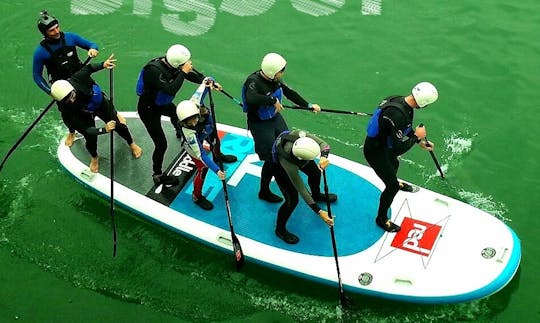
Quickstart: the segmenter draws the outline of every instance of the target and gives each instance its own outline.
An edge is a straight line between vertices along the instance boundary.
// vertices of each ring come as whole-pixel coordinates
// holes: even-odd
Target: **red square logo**
[[[401,230],[397,233],[392,242],[391,246],[410,252],[422,255],[423,256],[429,256],[432,250],[441,230],[441,226],[406,217],[401,224]]]

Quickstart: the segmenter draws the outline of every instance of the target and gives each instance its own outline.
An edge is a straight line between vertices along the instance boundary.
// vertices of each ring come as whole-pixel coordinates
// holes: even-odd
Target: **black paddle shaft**
[[[433,151],[429,151],[431,157],[442,179],[443,178],[444,180],[444,174],[436,156],[435,155]],[[426,137],[424,139],[427,147],[431,147],[431,145],[428,140],[426,135]],[[419,127],[424,127],[423,123],[420,123]]]
[[[241,269],[245,261],[245,259],[239,240],[235,234],[233,224],[230,206],[230,202],[227,188],[226,181],[222,180],[225,201],[231,235],[232,242],[236,265],[236,269],[239,270]],[[210,103],[210,112],[211,112],[214,131],[216,135],[215,136],[216,142],[212,144],[219,146],[219,137],[217,133],[217,124],[212,93],[212,89],[210,89],[208,94]],[[223,170],[223,161],[219,158],[217,158],[220,169]]]
[[[337,246],[334,229],[334,226],[331,226],[330,229],[332,244],[338,279],[340,302],[343,307],[348,307],[351,303],[349,299],[345,295],[341,278],[338,255]],[[327,182],[326,170],[322,171],[323,176],[325,197],[326,199],[327,208],[328,216],[332,219],[331,206],[329,196],[329,190]]]
[[[113,257],[116,257],[117,249],[117,233],[115,221],[114,193],[114,131],[111,131],[110,134],[110,213],[113,231]],[[113,70],[112,67],[109,71],[110,85],[110,100],[112,107],[113,111],[115,111],[113,99],[114,99],[114,83]]]
[[[243,107],[243,106],[242,102],[234,97],[226,91],[223,89],[222,89],[219,91],[234,102],[241,107]],[[194,68],[193,67],[193,71],[199,74],[204,75],[198,71]]]
[[[352,111],[348,111],[331,109],[321,108],[321,112],[335,113],[340,114],[347,114],[361,116],[371,116],[374,114],[370,113],[358,112]],[[294,106],[288,105],[284,105],[285,108],[303,110],[314,111],[313,108],[295,105]]]

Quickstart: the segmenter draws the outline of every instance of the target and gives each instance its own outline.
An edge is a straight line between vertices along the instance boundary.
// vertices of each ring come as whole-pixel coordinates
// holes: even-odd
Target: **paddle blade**
[[[236,265],[236,269],[239,270],[243,267],[245,260],[245,258],[239,241],[235,234],[233,232],[232,237],[233,245],[233,249],[235,257]]]
[[[340,304],[343,309],[350,309],[354,306],[354,302],[346,296],[344,292],[341,292],[340,295]]]

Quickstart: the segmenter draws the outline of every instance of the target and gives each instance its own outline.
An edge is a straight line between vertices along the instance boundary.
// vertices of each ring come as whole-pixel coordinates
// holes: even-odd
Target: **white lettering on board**
[[[223,0],[218,8],[212,3],[207,0],[162,0],[162,4],[156,5],[160,8],[165,8],[167,12],[159,12],[160,20],[163,28],[167,31],[180,36],[199,36],[209,31],[214,25],[217,18],[217,10],[240,17],[263,15],[275,5],[276,0]],[[150,16],[153,11],[153,0],[71,0],[70,7],[70,13],[77,15],[105,15],[113,13],[123,6],[132,4],[132,14],[139,16]],[[315,17],[327,16],[337,13],[345,4],[347,0],[290,0],[292,7],[302,13]],[[382,0],[361,0],[361,15],[382,15]]]

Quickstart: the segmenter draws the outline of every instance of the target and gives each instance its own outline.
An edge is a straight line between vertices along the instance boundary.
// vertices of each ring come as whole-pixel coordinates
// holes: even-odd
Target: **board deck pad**
[[[332,214],[335,218],[335,233],[344,285],[346,290],[400,300],[428,303],[452,303],[486,296],[505,286],[517,270],[521,256],[519,240],[505,224],[484,212],[456,200],[421,188],[417,193],[398,192],[388,216],[403,228],[397,234],[388,234],[374,224],[382,185],[370,168],[330,154],[331,165],[327,169],[329,191],[338,195],[338,201],[332,204]],[[262,163],[254,152],[254,145],[246,130],[220,125],[221,150],[225,154],[233,154],[239,159],[236,163],[224,164],[234,228],[248,259],[291,273],[328,284],[336,283],[335,266],[329,228],[301,199],[287,224],[287,229],[300,237],[299,244],[288,245],[274,234],[278,209],[282,203],[269,203],[258,199],[259,180]],[[231,249],[212,240],[212,234],[225,238],[229,230],[222,183],[212,171],[208,171],[202,193],[215,205],[211,211],[202,210],[192,200],[194,164],[190,156],[183,150],[171,124],[165,117],[161,121],[169,142],[163,166],[167,174],[179,177],[181,185],[170,187],[155,185],[152,179],[152,159],[153,145],[142,123],[134,113],[126,113],[130,130],[135,140],[145,151],[140,159],[134,159],[125,141],[115,134],[114,142],[115,182],[141,195],[137,199],[148,199],[166,207],[165,211],[174,211],[166,220],[157,218],[161,215],[145,211],[134,201],[115,195],[119,202],[146,218],[214,246],[227,250]],[[484,271],[493,271],[491,281],[475,282],[469,292],[466,287],[446,285],[432,286],[465,256],[473,258],[475,266],[488,266]],[[90,159],[82,140],[76,140],[71,149],[59,145],[59,156],[72,154],[74,159],[68,162],[60,158],[66,169],[86,185],[100,192],[97,182],[81,176]],[[101,135],[98,141],[98,152],[100,156],[100,174],[106,180],[109,175],[109,135]],[[491,236],[467,236],[467,231],[455,226],[477,225],[488,220],[493,227]],[[174,224],[178,219],[195,220],[193,228],[180,228],[181,224]],[[281,194],[276,184],[272,181],[271,188],[274,193]],[[77,170],[71,170],[75,160],[80,161]],[[482,260],[496,261],[497,256],[501,265],[488,263]],[[477,248],[477,254],[468,252],[468,248]],[[490,254],[492,249],[495,255],[485,258],[482,253]],[[464,243],[458,242],[462,234],[466,235]],[[483,273],[470,272],[473,278]],[[321,208],[326,209],[326,203],[318,203]],[[387,274],[401,267],[400,272]],[[454,248],[463,248],[463,255],[458,251]]]

